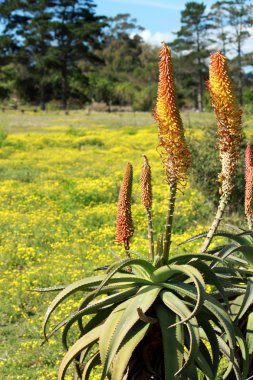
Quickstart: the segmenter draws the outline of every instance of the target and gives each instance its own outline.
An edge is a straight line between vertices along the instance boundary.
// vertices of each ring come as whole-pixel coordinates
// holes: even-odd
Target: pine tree
[[[234,73],[236,78],[236,86],[238,90],[240,104],[243,105],[243,92],[244,82],[243,67],[247,64],[247,60],[244,62],[243,46],[246,40],[252,35],[251,31],[253,20],[253,6],[251,0],[228,0],[223,2],[216,2],[213,7],[219,8],[222,13],[223,24],[225,28],[227,39],[230,42],[231,52],[234,56],[235,69]]]
[[[185,8],[181,13],[181,28],[177,33],[177,37],[172,44],[176,52],[182,56],[182,60],[185,64],[185,73],[191,83],[196,89],[195,94],[195,106],[199,111],[203,111],[203,100],[204,82],[206,70],[205,60],[209,55],[208,45],[210,44],[210,38],[207,37],[207,32],[211,26],[207,16],[205,13],[206,6],[202,3],[192,2],[185,3]]]

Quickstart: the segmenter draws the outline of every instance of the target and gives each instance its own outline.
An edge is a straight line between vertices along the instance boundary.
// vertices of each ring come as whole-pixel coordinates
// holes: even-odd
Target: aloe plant
[[[104,274],[82,279],[70,285],[49,289],[37,289],[41,291],[61,290],[49,306],[43,324],[45,342],[58,331],[62,330],[62,342],[66,352],[59,369],[58,380],[64,379],[70,365],[74,364],[78,378],[85,380],[92,379],[94,369],[99,365],[100,379],[123,380],[191,380],[204,379],[215,380],[221,370],[220,363],[222,358],[226,358],[228,365],[223,377],[244,380],[249,375],[253,349],[252,344],[252,325],[253,315],[252,308],[253,268],[249,266],[249,261],[252,265],[253,238],[243,231],[237,234],[216,233],[221,218],[216,216],[209,233],[200,235],[189,240],[206,237],[202,250],[206,251],[212,239],[219,235],[232,239],[233,243],[210,250],[205,253],[191,253],[174,256],[170,254],[173,216],[177,189],[184,186],[190,164],[190,155],[184,137],[183,127],[176,101],[174,80],[170,50],[163,44],[160,55],[158,95],[155,113],[159,131],[159,146],[162,150],[161,155],[170,192],[164,235],[159,235],[155,255],[152,216],[152,202],[151,169],[145,155],[141,178],[141,198],[147,214],[149,259],[132,258],[130,244],[134,231],[131,209],[132,177],[132,164],[127,164],[118,200],[116,241],[123,245],[126,258],[104,268]],[[234,165],[237,157],[237,149],[230,151],[227,161],[226,146],[231,150],[231,144],[223,143],[222,147],[223,169],[226,179],[222,178],[222,188],[226,190],[226,203],[232,187],[231,183]],[[52,315],[70,297],[79,297],[79,307],[70,315],[56,324],[49,330],[48,326]],[[216,113],[223,128],[224,114],[218,112],[222,105],[213,98],[216,108]],[[236,121],[240,120],[240,112],[235,109]],[[78,330],[77,340],[72,344],[73,335]],[[235,107],[234,99],[231,105]]]
[[[213,244],[215,241],[216,237],[223,237],[229,240],[230,242],[224,245],[212,249],[209,253],[226,261],[227,265],[235,271],[237,284],[235,284],[228,271],[226,275],[227,278],[223,277],[224,285],[224,291],[226,292],[231,312],[231,317],[236,328],[238,327],[241,332],[242,336],[246,342],[246,346],[249,364],[249,371],[248,376],[253,374],[253,275],[253,232],[250,230],[247,231],[234,226],[230,226],[234,231],[233,233],[225,232],[216,232],[213,237]],[[204,237],[206,237],[206,233],[192,237],[182,244]],[[219,267],[215,268],[216,264],[212,266],[212,271],[217,274],[217,270],[220,271]],[[236,352],[236,356],[242,360],[242,353],[240,350]],[[222,297],[215,292],[212,294],[220,300]],[[233,380],[233,376],[228,378]]]
[[[228,285],[241,295],[246,285],[248,272],[243,275],[239,286],[236,270],[217,255],[199,254],[186,254],[169,259],[166,265],[156,268],[149,260],[137,259],[126,259],[109,267],[106,274],[84,279],[67,286],[58,294],[49,307],[44,322],[44,334],[46,340],[63,326],[62,341],[67,352],[60,366],[58,380],[63,379],[71,362],[75,362],[77,371],[81,379],[89,379],[92,369],[99,364],[103,365],[101,379],[142,379],[198,379],[198,372],[202,373],[209,379],[216,378],[221,355],[227,357],[237,380],[245,379],[248,372],[248,359],[246,343],[239,330],[234,330],[233,315],[226,292]],[[80,291],[82,292],[79,309],[69,317],[54,326],[51,332],[47,333],[48,322],[53,312],[67,298]],[[78,326],[80,337],[73,346],[69,348],[69,336],[73,326]],[[237,345],[244,359],[240,362],[234,354],[234,349]],[[84,320],[87,315],[93,315],[86,324]],[[212,293],[207,293],[205,288],[212,287]],[[131,273],[126,272],[131,266]]]

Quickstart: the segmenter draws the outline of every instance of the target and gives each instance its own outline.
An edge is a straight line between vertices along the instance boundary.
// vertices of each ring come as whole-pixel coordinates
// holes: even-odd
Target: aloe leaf
[[[235,338],[234,327],[231,319],[226,311],[218,301],[213,297],[209,294],[206,294],[204,305],[217,319],[222,329],[226,332],[229,343],[230,355],[230,359],[233,363],[234,357],[234,352],[233,352],[235,345]]]
[[[113,360],[112,367],[111,376],[111,380],[115,380],[122,379],[130,359],[132,355],[134,350],[140,342],[144,337],[149,328],[149,324],[146,324],[140,321],[139,321],[130,329],[125,337],[122,342],[118,351]]]
[[[229,239],[233,240],[242,245],[252,243],[252,241],[249,241],[245,236],[244,237],[245,233],[241,234],[235,234],[224,232],[216,232],[213,237],[218,236],[225,237]],[[179,244],[180,245],[182,245],[204,237],[206,237],[207,233],[206,231],[205,233],[199,234],[187,239]]]
[[[196,363],[191,363],[184,371],[184,375],[183,379],[191,380],[195,380],[199,379],[199,378],[196,365],[194,364]],[[187,361],[187,355],[185,352],[185,357]]]
[[[173,270],[170,266],[166,265],[163,265],[154,271],[151,277],[152,281],[156,283],[160,283],[162,282],[169,281],[167,280],[173,276],[173,275],[178,273],[178,270]]]
[[[207,348],[203,342],[201,340],[200,343],[198,354],[196,356],[195,361],[198,366],[201,370],[204,375],[210,380],[215,380],[215,375],[213,372],[212,360],[209,352]]]
[[[241,319],[253,303],[253,278],[249,278],[248,281],[246,290],[244,294],[239,296],[235,298],[232,302],[231,308],[233,315],[235,321]]]
[[[241,377],[241,373],[239,365],[236,359],[234,359],[234,355],[231,355],[231,351],[230,349],[223,339],[218,335],[217,336],[218,341],[220,349],[220,350],[223,354],[227,358],[229,362],[229,366],[227,370],[223,376],[223,379],[226,379],[230,373],[233,368],[237,380],[242,380]]]
[[[196,304],[192,312],[188,317],[186,320],[181,321],[181,323],[183,323],[190,319],[199,311],[202,306],[204,301],[205,289],[205,283],[202,276],[199,271],[195,268],[189,265],[177,265],[173,264],[175,265],[171,265],[171,269],[176,270],[186,275],[191,279],[195,286],[197,294],[196,303]]]
[[[127,307],[130,302],[130,299],[127,299],[127,300],[123,302],[116,307],[114,309],[107,319],[106,319],[103,330],[101,333],[99,341],[99,348],[101,361],[103,365],[104,365],[109,346],[113,335],[119,322]]]
[[[100,364],[100,359],[99,352],[96,352],[89,360],[86,364],[83,370],[82,376],[82,380],[89,380],[90,375],[93,368]]]
[[[238,253],[239,252],[241,252],[249,263],[251,265],[253,265],[253,245],[242,245],[237,248]]]
[[[212,354],[212,359],[213,357],[212,363],[213,373],[215,377],[217,373],[219,364],[219,346],[217,338],[215,331],[212,326],[209,322],[207,318],[205,318],[198,316],[198,320],[199,320],[201,326],[200,333],[201,338],[209,342]]]
[[[141,259],[127,259],[119,263],[117,263],[113,265],[113,266],[109,268],[109,272],[105,278],[103,280],[99,286],[97,290],[99,292],[108,282],[117,272],[125,267],[136,266],[134,267],[140,266],[145,272],[146,273],[144,279],[149,281],[150,280],[150,276],[153,272],[155,268],[154,267],[151,263],[145,260]]]
[[[184,264],[188,262],[192,259],[201,259],[207,261],[211,261],[219,263],[223,263],[223,260],[220,258],[219,257],[208,254],[202,253],[192,254],[184,253],[186,254],[181,254],[173,257],[168,260],[168,265],[170,265],[176,262],[179,264]]]
[[[192,265],[196,267],[200,272],[204,273],[209,283],[213,284],[219,291],[223,298],[223,299],[225,302],[228,309],[229,311],[230,307],[227,295],[222,284],[212,270],[203,262],[198,260],[198,261],[195,262],[190,265]]]
[[[240,349],[240,355],[242,358],[242,365],[243,367],[241,376],[241,380],[243,380],[247,378],[247,376],[249,369],[249,357],[248,348],[244,338],[240,330],[237,326],[235,326],[236,340]]]
[[[174,376],[179,370],[182,366],[183,363],[184,345],[183,329],[181,325],[174,326],[174,328],[167,328],[170,326],[178,322],[178,316],[162,304],[158,302],[155,306],[156,313],[159,320],[159,324],[161,328],[163,341],[164,362],[165,368],[165,380],[174,380],[178,378]]]
[[[48,308],[43,322],[43,331],[45,339],[47,340],[46,330],[47,324],[52,313],[60,303],[64,301],[67,297],[74,293],[78,291],[86,291],[93,290],[101,283],[105,276],[96,276],[88,278],[78,281],[77,281],[70,285],[58,294],[54,299]],[[120,284],[124,283],[130,286],[135,283],[140,284],[146,284],[146,281],[142,279],[132,275],[127,275],[121,274],[116,276],[108,282],[111,284]],[[98,289],[97,292],[98,294]]]
[[[79,328],[82,328],[82,325],[80,321],[80,318],[85,315],[92,314],[96,312],[106,306],[124,299],[137,292],[138,288],[129,288],[128,284],[128,289],[124,292],[120,292],[115,295],[109,296],[98,301],[93,303],[92,305],[88,306],[89,302],[94,299],[94,291],[85,298],[86,303],[82,301],[83,308],[72,314],[58,323],[47,335],[44,329],[44,335],[46,338],[43,344],[62,327],[66,325],[70,326],[77,321],[79,322]],[[106,288],[99,293],[100,294],[106,293]],[[64,336],[64,330],[63,332],[63,338]],[[67,346],[63,345],[68,349]]]
[[[84,336],[77,340],[75,344],[71,347],[65,355],[60,365],[59,371],[58,372],[58,380],[64,380],[64,379],[67,369],[76,356],[79,354],[86,348],[98,341],[100,335],[103,328],[103,325],[97,327],[93,330],[88,333]]]
[[[60,285],[51,287],[43,288],[42,287],[29,290],[31,292],[48,292],[57,291],[65,289],[65,288],[70,285],[66,284],[68,285]]]
[[[101,309],[100,309],[99,313],[95,314],[85,325],[86,326],[82,326],[81,333],[83,335],[84,335],[99,325],[104,321],[106,320],[106,319],[115,308],[115,305],[110,305],[112,306],[105,307]]]
[[[138,290],[138,288],[133,288],[128,290],[127,290],[107,297],[100,300],[95,303],[88,306],[72,315],[68,322],[67,322],[62,334],[62,342],[64,346],[67,350],[68,349],[67,342],[67,337],[69,330],[74,323],[79,320],[82,316],[90,314],[99,313],[101,309],[102,308],[106,306],[121,302],[135,295]]]
[[[143,286],[133,298],[131,299],[118,324],[110,342],[109,343],[108,348],[104,362],[103,371],[101,378],[103,380],[107,374],[110,366],[115,355],[121,343],[125,336],[134,324],[139,320],[139,316],[137,310],[140,307],[144,313],[147,311],[154,302],[158,295],[161,289],[159,286]]]
[[[203,232],[205,233],[201,233],[193,236],[189,238],[178,244],[179,246],[195,240],[199,239],[203,237],[207,237],[206,236],[208,232]]]
[[[253,354],[253,309],[251,309],[249,313],[247,322],[246,331],[246,340],[248,348],[248,351],[250,355]]]
[[[187,367],[195,358],[199,348],[199,332],[198,325],[197,321],[195,317],[194,317],[185,324],[188,330],[190,340],[188,357],[185,361],[183,365],[175,375],[179,375],[183,369]],[[191,312],[182,300],[180,300],[177,296],[170,292],[162,291],[160,296],[165,305],[179,316],[180,316],[181,320],[187,320]]]

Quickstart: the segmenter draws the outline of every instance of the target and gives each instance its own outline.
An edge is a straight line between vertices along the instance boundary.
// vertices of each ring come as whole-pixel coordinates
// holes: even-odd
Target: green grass
[[[157,128],[151,115],[147,113],[105,114],[76,111],[66,115],[62,112],[40,113],[12,111],[0,114],[0,242],[0,317],[1,338],[0,349],[0,379],[17,380],[55,380],[60,359],[63,354],[58,337],[41,347],[42,337],[41,323],[47,307],[53,296],[31,292],[34,288],[69,283],[93,273],[93,268],[113,261],[111,249],[122,255],[123,251],[114,241],[117,197],[125,165],[129,161],[134,164],[133,217],[136,229],[131,249],[143,255],[147,253],[145,214],[140,203],[139,176],[144,152],[149,158],[152,168],[154,188],[154,220],[155,238],[163,230],[165,213],[167,205],[167,185],[164,179],[163,170],[157,150]],[[208,226],[213,214],[212,204],[196,189],[192,180],[183,192],[179,192],[175,214],[172,253],[176,254],[187,249],[197,250],[195,243],[181,248],[176,244],[196,233],[203,232]],[[185,113],[183,117],[187,135],[204,141],[206,129],[216,128],[215,117],[211,114]],[[248,114],[245,121],[247,137],[251,139],[253,118]],[[226,216],[225,221],[237,222],[246,227],[243,215]],[[61,314],[67,314],[77,305],[65,304]],[[59,320],[60,315],[55,315],[55,320]]]

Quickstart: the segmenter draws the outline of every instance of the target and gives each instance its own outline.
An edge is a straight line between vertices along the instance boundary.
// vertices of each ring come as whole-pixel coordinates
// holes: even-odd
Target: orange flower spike
[[[238,149],[241,138],[242,128],[241,126],[242,122],[241,117],[242,113],[238,104],[228,70],[227,59],[222,53],[218,52],[210,56],[211,60],[209,74],[209,81],[206,83],[210,92],[212,104],[215,111],[218,123],[219,150],[222,166],[222,170],[220,174],[221,182],[221,194],[230,194],[233,187],[232,183],[232,179],[235,169],[239,153]]]
[[[134,232],[133,221],[132,223],[131,204],[132,184],[133,170],[132,166],[129,162],[126,167],[122,183],[119,194],[117,211],[117,215],[116,242],[124,244],[125,250],[128,251],[129,249],[129,245],[130,239]]]
[[[141,187],[141,198],[143,206],[147,209],[151,209],[152,207],[152,193],[151,174],[151,170],[147,157],[143,154],[144,160],[143,165],[141,171],[140,179]]]
[[[175,83],[171,57],[171,51],[164,43],[160,51],[159,74],[158,94],[154,117],[158,124],[159,145],[162,149],[162,156],[168,181],[171,185],[185,180],[187,176],[187,172],[190,165],[190,153],[184,138],[183,124],[180,115],[176,99]]]

